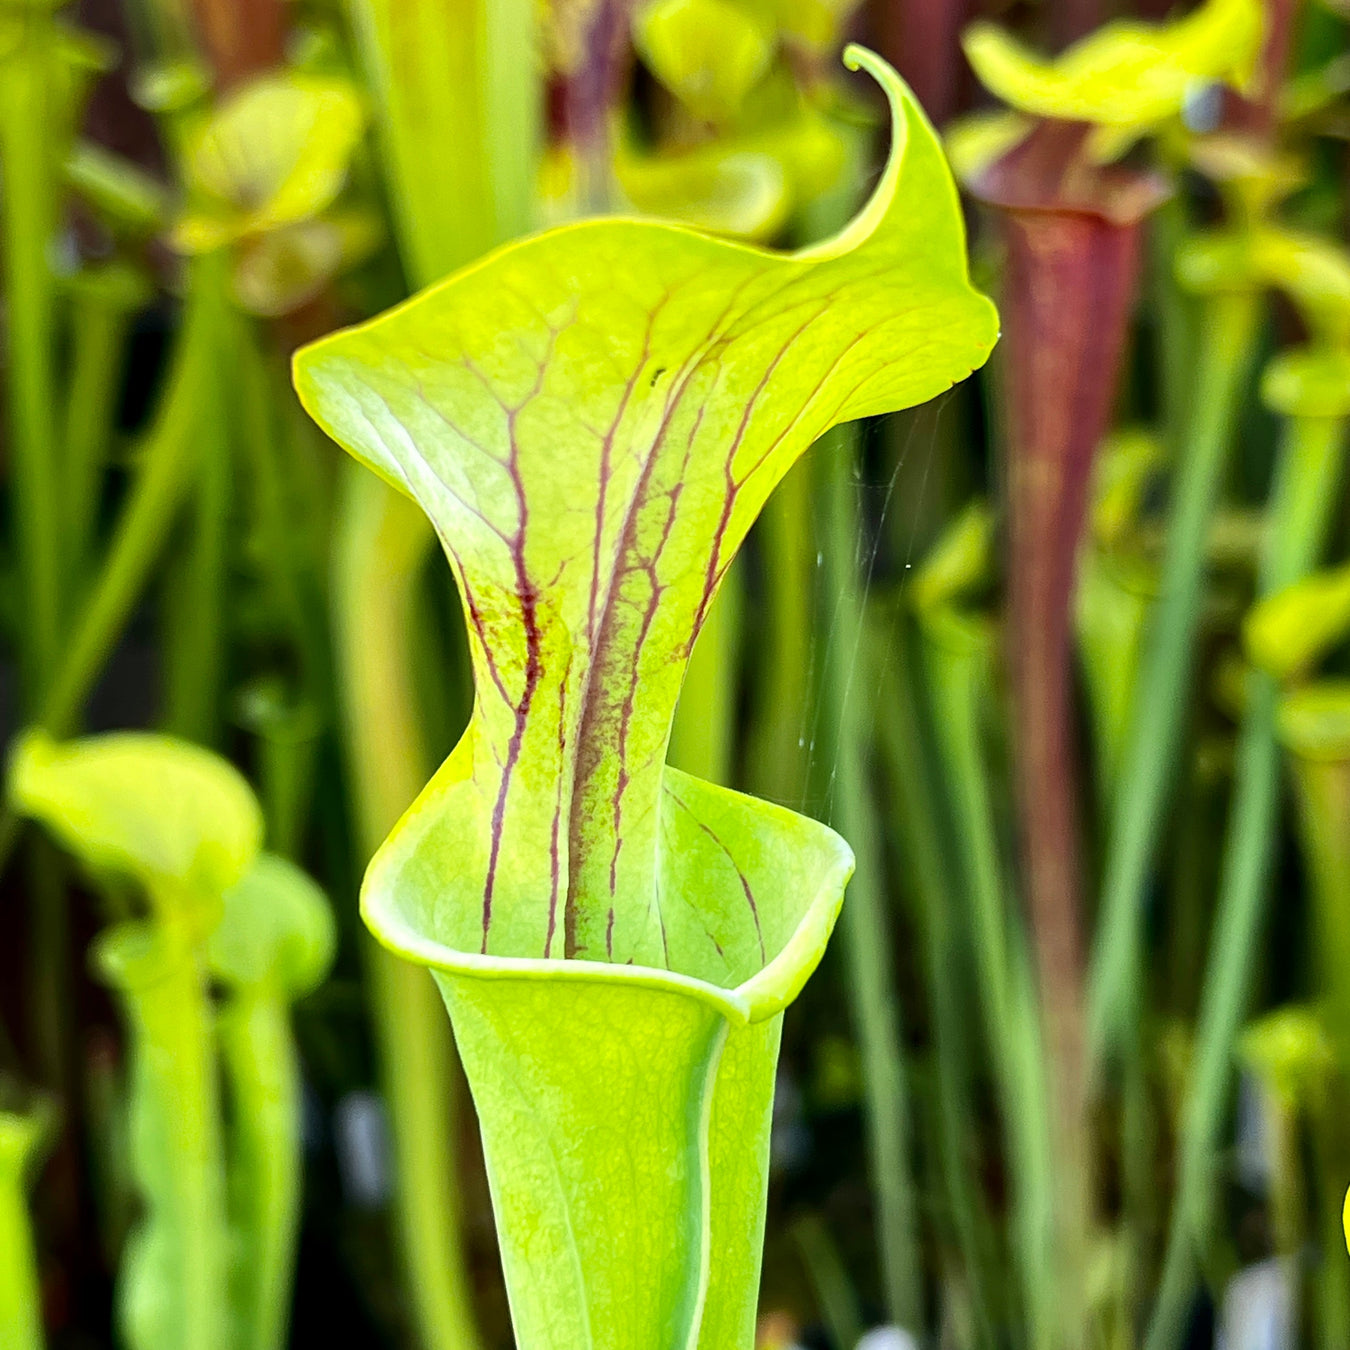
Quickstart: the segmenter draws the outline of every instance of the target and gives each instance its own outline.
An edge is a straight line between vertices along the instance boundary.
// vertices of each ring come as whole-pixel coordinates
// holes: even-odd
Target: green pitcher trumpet
[[[225,1299],[228,1261],[223,1150],[211,1020],[198,949],[188,925],[129,921],[107,930],[94,945],[93,958],[98,975],[117,992],[130,1042],[129,1127],[131,1168],[146,1210],[130,1235],[121,1260],[117,1296],[119,1326],[129,1347],[139,1350],[171,1342],[188,1350],[225,1350],[230,1341]]]
[[[1151,433],[1133,427],[1110,436],[1102,444],[1095,469],[1088,544],[1083,551],[1075,600],[1075,625],[1086,696],[1092,722],[1099,796],[1104,806],[1110,802],[1126,751],[1132,691],[1139,664],[1149,609],[1157,594],[1157,579],[1138,537],[1144,495],[1165,461],[1162,445]]]
[[[1338,1056],[1350,1063],[1350,993],[1345,980],[1346,962],[1350,960],[1350,682],[1326,678],[1292,689],[1282,697],[1279,709],[1279,736],[1287,754],[1298,807],[1298,823],[1303,856],[1310,876],[1319,991],[1325,1000],[1324,1017]],[[1341,636],[1350,628],[1350,614],[1343,617]]]
[[[121,921],[100,934],[91,953],[96,970],[117,992],[129,1033],[131,1069],[128,1096],[131,1166],[144,1208],[122,1256],[117,1289],[118,1321],[130,1350],[173,1344],[185,1350],[225,1350],[229,1343],[225,1177],[212,1013],[206,979],[204,942],[221,917],[224,893],[250,868],[262,838],[262,815],[248,786],[233,768],[205,750],[167,737],[127,732],[60,744],[40,732],[22,738],[10,765],[9,792],[17,810],[40,821],[101,885],[136,885],[144,894],[149,916]]]
[[[822,957],[853,861],[847,845],[823,825],[666,768],[664,752],[687,658],[729,563],[771,490],[806,447],[833,424],[925,401],[980,365],[997,337],[994,308],[969,285],[957,194],[931,128],[898,77],[872,54],[852,47],[846,59],[871,71],[888,93],[896,126],[890,159],[871,202],[834,240],[794,254],[775,254],[651,221],[599,220],[564,227],[501,250],[372,322],[303,348],[294,365],[301,401],[331,436],[430,515],[456,575],[468,622],[477,696],[468,732],[370,864],[362,913],[382,943],[433,970],[448,1007],[479,1114],[518,1344],[530,1350],[748,1348],[753,1332],[767,1177],[769,1120],[781,1014]]]
[[[227,1134],[234,1346],[239,1350],[280,1350],[285,1345],[301,1193],[301,1077],[290,1021],[290,1003],[317,987],[331,964],[337,935],[326,897],[306,874],[283,858],[265,853],[225,895],[223,917],[206,942],[209,967],[231,992],[217,1019],[217,1036],[230,1102]]]
[[[289,1023],[289,1004],[319,982],[331,961],[335,931],[326,900],[311,880],[284,859],[259,853],[263,817],[250,787],[228,763],[194,745],[161,736],[128,732],[59,744],[40,732],[21,739],[11,766],[9,792],[18,810],[41,821],[102,885],[141,891],[145,916],[119,921],[99,935],[91,952],[97,973],[117,992],[129,1033],[131,1070],[128,1099],[131,1164],[144,1209],[123,1253],[118,1285],[119,1322],[130,1350],[270,1350],[284,1342],[299,1204],[300,1075]],[[219,1012],[211,978],[224,988]],[[221,1081],[231,1109],[222,1111]]]
[[[44,1344],[35,1253],[27,1205],[27,1186],[34,1156],[40,1146],[47,1125],[41,1114],[0,1110],[0,1342],[10,1350],[41,1350]]]

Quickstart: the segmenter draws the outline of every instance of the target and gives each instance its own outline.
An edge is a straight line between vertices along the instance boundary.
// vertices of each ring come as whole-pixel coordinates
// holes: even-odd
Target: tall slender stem
[[[815,1293],[820,1314],[831,1336],[835,1350],[853,1350],[863,1333],[864,1326],[857,1296],[835,1243],[824,1223],[817,1215],[809,1213],[793,1224],[792,1234]]]
[[[1154,605],[1130,715],[1130,730],[1112,808],[1103,877],[1098,936],[1092,952],[1088,988],[1088,1063],[1096,1068],[1131,1017],[1142,946],[1144,895],[1168,802],[1192,661],[1204,569],[1204,542],[1233,435],[1237,412],[1250,370],[1260,308],[1258,295],[1244,291],[1214,296],[1205,317],[1189,433],[1180,451],[1158,601]]]
[[[1325,748],[1293,746],[1292,778],[1299,804],[1299,834],[1304,864],[1313,895],[1316,951],[1314,965],[1319,990],[1325,999],[1324,1014],[1337,1053],[1350,1064],[1350,985],[1344,977],[1350,966],[1350,753],[1329,753]]]
[[[132,1038],[132,1079],[129,1099],[132,1164],[146,1212],[130,1239],[119,1282],[119,1320],[124,1341],[140,1350],[170,1342],[182,1350],[226,1350],[230,1326],[226,1279],[228,1252],[224,1166],[212,1013],[205,970],[192,925],[168,905],[157,919],[124,924],[103,933],[95,952],[105,978],[117,988]]]
[[[190,534],[183,546],[182,564],[169,579],[165,607],[166,635],[164,644],[166,663],[164,726],[173,734],[210,746],[219,740],[223,681],[226,572],[233,472],[219,364],[223,351],[218,348],[209,379],[200,393],[194,451],[197,456],[195,490],[189,514]]]
[[[266,560],[266,595],[276,620],[289,639],[293,677],[258,707],[259,779],[272,849],[290,856],[298,855],[313,796],[320,727],[331,722],[335,697],[320,556],[307,532],[293,528],[297,511],[308,521],[329,523],[327,505],[308,476],[296,470],[308,447],[299,438],[310,430],[293,423],[272,354],[263,350],[262,335],[248,315],[234,314],[230,349],[241,394],[234,448],[244,469],[245,506]]]
[[[974,191],[997,210],[1006,247],[1003,283],[1005,389],[1008,589],[1007,654],[1010,671],[1015,794],[1024,893],[1045,1035],[1054,1140],[1058,1339],[1079,1346],[1089,1337],[1086,1247],[1095,1222],[1096,1196],[1085,1053],[1085,940],[1079,833],[1079,800],[1070,622],[1092,465],[1110,421],[1138,280],[1142,221],[1158,201],[1163,185],[1147,175],[1097,167],[1085,153],[1081,125],[1046,122],[976,177]]]
[[[1340,1196],[1349,1161],[1344,1144],[1343,1116],[1339,1114],[1332,1118],[1324,1106],[1313,1113],[1313,1158],[1318,1187],[1316,1210],[1317,1220],[1317,1241],[1324,1256],[1313,1276],[1317,1350],[1346,1350],[1350,1345],[1350,1273],[1339,1257],[1339,1246],[1345,1239]],[[1334,1104],[1343,1106],[1344,1098],[1337,1096]]]
[[[757,713],[749,750],[752,789],[766,798],[799,807],[803,804],[809,755],[806,740],[812,678],[812,585],[816,556],[811,525],[811,464],[801,460],[786,475],[766,505],[757,527],[757,540],[762,549],[767,590],[765,601],[765,647],[775,659],[755,663],[759,684]]]
[[[3,220],[8,410],[16,534],[24,599],[26,640],[22,652],[26,696],[31,707],[41,696],[57,658],[61,620],[62,523],[58,490],[58,453],[56,411],[54,279],[49,258],[56,226],[58,148],[52,140],[62,122],[57,104],[66,83],[58,69],[57,30],[48,7],[35,7],[14,13],[0,80],[0,159],[5,181],[0,216]]]
[[[218,338],[224,303],[219,258],[198,259],[192,270],[187,308],[165,391],[144,444],[137,479],[119,520],[97,579],[80,614],[40,709],[39,722],[56,737],[70,733],[91,687],[138,598],[171,527],[196,464],[198,422],[215,374],[212,364],[219,352]]]
[[[37,723],[56,737],[70,733],[92,687],[127,620],[164,545],[191,480],[200,407],[215,373],[212,369],[222,302],[217,258],[204,257],[194,264],[187,309],[164,393],[145,441],[137,480],[116,524],[113,539],[38,709]],[[0,870],[8,860],[18,835],[18,819],[9,803],[0,808]]]
[[[993,1057],[1013,1192],[1013,1260],[1021,1285],[1027,1344],[1035,1350],[1047,1350],[1055,1344],[1059,1276],[1054,1255],[1054,1165],[1043,1041],[1031,961],[1019,934],[1009,929],[1006,882],[1000,856],[988,764],[981,737],[981,717],[988,698],[991,635],[981,621],[947,612],[922,616],[927,721],[934,729],[940,780],[952,837],[960,841],[955,870],[974,950],[988,1045]]]
[[[359,845],[369,857],[423,784],[426,762],[409,662],[414,588],[426,557],[431,530],[420,510],[353,462],[344,471],[335,543],[334,638],[340,673],[341,709],[353,780]],[[426,1350],[469,1350],[478,1344],[466,1267],[459,1239],[459,1201],[454,1142],[454,1051],[448,1021],[429,973],[370,943],[368,952],[384,1078],[397,1157],[399,1222],[420,1340]]]
[[[1274,677],[1258,671],[1248,676],[1247,701],[1238,742],[1235,789],[1225,842],[1217,909],[1202,994],[1191,1079],[1182,1118],[1178,1182],[1161,1283],[1146,1342],[1147,1350],[1170,1350],[1181,1341],[1199,1254],[1213,1206],[1212,1163],[1227,1105],[1233,1046],[1246,1008],[1274,848],[1280,782],[1276,716],[1280,691]],[[1260,582],[1261,594],[1269,595],[1297,581],[1315,565],[1325,540],[1342,464],[1346,425],[1335,418],[1296,418],[1290,421],[1281,451],[1269,514]]]
[[[925,937],[927,982],[931,988],[938,1075],[939,1148],[947,1198],[966,1271],[979,1344],[995,1344],[990,1304],[997,1295],[987,1225],[977,1199],[970,1133],[974,1110],[969,1091],[970,1070],[966,1052],[970,1036],[966,1028],[963,1004],[965,995],[960,898],[946,844],[953,835],[945,826],[929,760],[911,654],[911,622],[901,613],[888,631],[883,694],[879,701],[879,729],[887,776],[896,803],[892,816],[906,862],[912,870],[916,917]]]
[[[1157,324],[1155,358],[1161,389],[1161,408],[1164,439],[1176,458],[1180,453],[1190,411],[1194,369],[1193,359],[1198,337],[1195,300],[1181,286],[1175,274],[1174,261],[1190,226],[1186,199],[1179,192],[1160,204],[1154,213],[1147,239],[1149,260],[1148,299]]]
[[[94,278],[85,294],[77,296],[73,318],[71,364],[63,430],[64,498],[69,561],[79,575],[86,566],[97,516],[103,470],[113,432],[124,356],[123,345],[132,308],[143,298],[131,276],[115,274],[110,267],[107,277]]]
[[[1137,282],[1141,216],[1116,220],[1099,211],[1037,195],[1034,209],[1000,203],[1007,249],[1004,286],[1007,380],[1008,621],[1018,818],[1024,881],[1049,1060],[1056,1159],[1056,1210],[1062,1327],[1067,1343],[1079,1343],[1087,1333],[1085,1247],[1094,1222],[1093,1152],[1090,1140],[1084,1062],[1084,937],[1070,619],[1091,467],[1108,425]]]
[[[912,1173],[912,1110],[900,1038],[900,1011],[895,991],[889,925],[882,882],[883,866],[881,834],[868,783],[864,710],[869,701],[865,675],[860,675],[864,617],[857,556],[859,532],[852,471],[857,449],[855,431],[839,427],[821,439],[814,451],[826,513],[824,548],[828,611],[835,617],[828,630],[824,702],[827,733],[820,748],[822,766],[829,766],[828,794],[835,823],[852,844],[858,864],[839,926],[848,970],[847,984],[862,1061],[870,1171],[877,1202],[882,1283],[888,1315],[896,1324],[918,1336],[924,1328],[924,1305],[919,1254],[917,1203]]]
[[[51,262],[58,217],[58,171],[67,119],[63,102],[72,87],[59,44],[59,30],[49,7],[36,7],[7,14],[7,49],[0,63],[0,169],[4,179],[0,202],[3,243],[7,425],[13,521],[22,603],[19,661],[24,706],[29,715],[44,695],[58,656],[63,618],[62,560],[67,535],[60,497],[60,443],[58,437],[56,286]],[[36,997],[34,1013],[44,1069],[54,1085],[69,1086],[64,1067],[68,1004],[65,998],[67,905],[62,875],[52,855],[37,851],[30,862],[35,940],[30,965]]]
[[[238,1244],[230,1270],[239,1350],[281,1350],[286,1344],[301,1186],[302,1082],[286,1002],[270,989],[247,988],[236,991],[217,1020],[219,1048],[233,1102],[230,1135],[230,1215]]]

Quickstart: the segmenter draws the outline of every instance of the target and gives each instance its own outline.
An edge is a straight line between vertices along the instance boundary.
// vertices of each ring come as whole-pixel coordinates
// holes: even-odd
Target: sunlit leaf
[[[1200,292],[1229,290],[1257,285],[1281,289],[1300,306],[1309,324],[1327,341],[1343,344],[1350,340],[1350,254],[1331,241],[1315,235],[1265,225],[1252,229],[1216,232],[1190,239],[1177,256],[1178,276],[1187,287]]]
[[[307,874],[286,859],[265,852],[258,857],[249,871],[226,892],[223,918],[208,938],[207,953],[212,970],[230,984],[240,986],[264,986],[289,999],[298,997],[318,985],[332,961],[336,938],[331,908],[323,892]]]
[[[661,907],[655,896],[662,809],[662,755],[685,660],[723,572],[766,496],[793,460],[829,424],[928,399],[981,364],[997,332],[992,307],[968,287],[958,203],[934,136],[902,88],[891,83],[898,125],[891,162],[872,202],[838,239],[795,255],[770,255],[650,222],[584,222],[504,250],[378,320],[307,347],[296,358],[297,389],[320,425],[394,485],[418,499],[438,526],[467,604],[479,696],[470,732],[376,865],[366,903],[375,912],[414,835],[454,840],[453,904],[440,894],[433,928],[450,947],[521,956],[575,955],[667,966]]]
[[[676,154],[641,156],[620,150],[615,162],[616,177],[624,193],[643,214],[675,218],[708,232],[752,239],[769,239],[783,227],[792,203],[788,180],[781,164],[769,154],[727,148],[717,143]]]
[[[1350,633],[1350,567],[1316,573],[1264,599],[1251,610],[1243,626],[1244,646],[1253,665],[1285,681],[1308,670]]]
[[[173,231],[174,246],[187,253],[204,252],[240,238],[315,217],[334,201],[346,181],[349,161],[363,131],[364,114],[353,86],[342,80],[291,74],[262,76],[233,92],[199,131],[186,154],[190,206]]]
[[[750,11],[726,0],[655,0],[640,7],[634,22],[635,43],[647,66],[698,117],[718,123],[736,112],[745,96],[766,71],[773,56],[773,34],[765,30]]]
[[[1263,10],[1260,0],[1206,0],[1197,9],[1172,23],[1156,25],[1132,20],[1109,23],[1052,59],[1036,55],[999,27],[981,21],[967,30],[964,40],[965,53],[981,82],[1011,107],[1036,116],[1090,122],[1105,127],[1141,132],[1178,116],[1199,87],[1208,82],[1225,82],[1245,90],[1253,76],[1263,34]]]
[[[125,874],[156,894],[166,887],[208,897],[219,896],[245,873],[261,845],[262,815],[250,787],[234,768],[219,757],[190,743],[149,733],[115,733],[60,744],[39,731],[25,735],[12,754],[9,793],[19,812],[37,819],[92,872]]]

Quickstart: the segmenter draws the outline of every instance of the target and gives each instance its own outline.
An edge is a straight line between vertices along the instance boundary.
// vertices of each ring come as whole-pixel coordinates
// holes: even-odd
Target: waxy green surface
[[[867,67],[885,88],[895,118],[890,158],[871,202],[839,236],[810,250],[780,255],[652,221],[598,220],[565,227],[501,250],[380,318],[302,349],[294,368],[304,406],[351,453],[422,506],[436,527],[465,602],[477,696],[468,732],[371,863],[361,900],[368,925],[385,944],[437,973],[478,1107],[518,1343],[525,1350],[748,1348],[753,1336],[780,1014],[820,960],[853,865],[849,848],[826,826],[665,767],[665,753],[684,668],[722,577],[769,493],[810,442],[837,423],[926,401],[983,363],[998,334],[994,307],[969,286],[957,194],[931,127],[892,70],[856,47],[847,60]]]
[[[897,121],[891,159],[872,202],[836,240],[789,256],[721,242],[675,226],[635,221],[583,222],[502,250],[377,320],[307,347],[296,357],[296,386],[314,418],[361,460],[420,503],[436,525],[466,602],[478,695],[470,731],[380,855],[364,900],[374,925],[399,946],[404,927],[462,953],[541,958],[568,956],[678,970],[731,989],[774,952],[795,925],[766,933],[738,863],[709,833],[680,825],[687,812],[665,782],[664,749],[685,663],[719,581],[771,489],[810,442],[834,423],[926,401],[983,362],[997,334],[993,307],[969,287],[957,198],[934,136],[905,90],[873,57],[865,60],[888,83]],[[713,927],[661,876],[678,835],[698,836]]]

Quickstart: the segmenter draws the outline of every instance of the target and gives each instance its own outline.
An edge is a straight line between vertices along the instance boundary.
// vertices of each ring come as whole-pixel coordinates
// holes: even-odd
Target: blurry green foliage
[[[8,794],[23,813],[40,819],[94,876],[128,878],[144,888],[151,900],[171,912],[180,899],[216,901],[245,874],[262,844],[262,816],[251,790],[236,769],[211,752],[170,738],[142,733],[117,733],[82,742],[60,743],[37,731],[26,737],[12,752]]]
[[[35,1173],[35,1164],[52,1124],[45,1111],[20,1112],[0,1109],[0,1339],[9,1350],[42,1350],[44,1341],[36,1255],[28,1218],[28,1192]]]
[[[1099,128],[1095,143],[1101,157],[1113,157],[1141,135],[1179,116],[1186,104],[1208,82],[1226,82],[1242,89],[1250,88],[1265,26],[1260,0],[1206,0],[1196,10],[1166,25],[1121,20],[1109,23],[1053,59],[1040,58],[994,24],[978,23],[966,30],[964,52],[982,83],[1012,108],[1038,116],[1089,122]]]
[[[228,96],[190,136],[185,156],[187,205],[170,232],[171,243],[186,255],[198,254],[229,245],[235,247],[234,294],[243,308],[258,315],[289,313],[349,265],[366,258],[380,241],[379,219],[370,211],[335,208],[364,130],[365,115],[355,87],[344,80],[292,73],[258,78]]]
[[[1255,666],[1284,681],[1304,675],[1350,632],[1350,567],[1318,572],[1254,605],[1244,622],[1243,635],[1246,653]]]
[[[230,764],[200,747],[165,736],[128,732],[60,744],[35,731],[12,754],[8,793],[20,811],[41,821],[101,886],[123,896],[128,883],[148,901],[148,917],[125,918],[101,932],[91,952],[95,970],[119,993],[131,1041],[131,1075],[127,1097],[132,1171],[145,1209],[123,1254],[118,1296],[121,1331],[134,1350],[176,1345],[189,1350],[274,1350],[284,1344],[299,1199],[299,1077],[288,1022],[289,1003],[317,985],[332,962],[335,934],[328,903],[314,883],[290,863],[261,853],[263,815],[249,786]],[[217,1014],[207,972],[220,978],[229,992]],[[228,1099],[228,1132],[217,1080],[219,1052]]]

